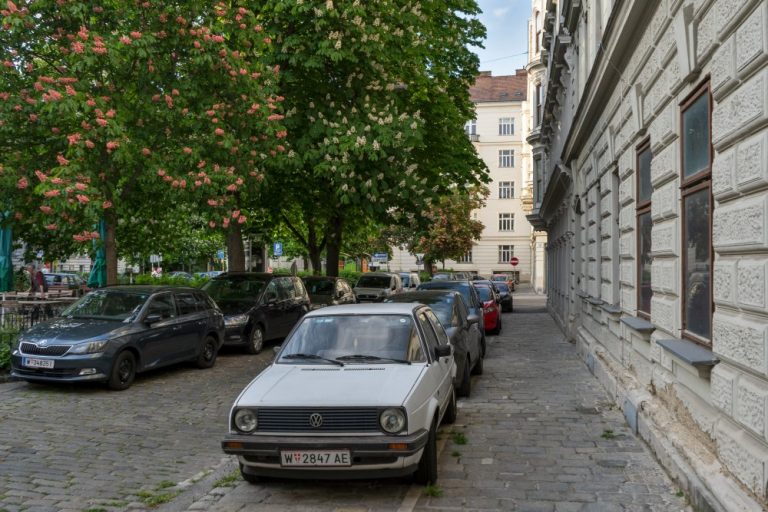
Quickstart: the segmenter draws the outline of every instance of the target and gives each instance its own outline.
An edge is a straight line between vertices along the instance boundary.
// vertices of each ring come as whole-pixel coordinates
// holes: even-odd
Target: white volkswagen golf
[[[456,371],[451,347],[442,326],[430,308],[420,304],[393,303],[332,306],[306,314],[287,339],[273,362],[242,391],[231,409],[228,434],[222,443],[223,450],[238,457],[243,478],[254,484],[261,475],[300,478],[368,478],[413,475],[416,483],[429,484],[437,480],[436,432],[440,422],[452,423],[457,415],[456,398],[452,382]]]

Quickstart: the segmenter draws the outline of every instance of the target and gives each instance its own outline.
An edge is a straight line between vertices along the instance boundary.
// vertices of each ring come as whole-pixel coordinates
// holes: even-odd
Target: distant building
[[[540,44],[541,68],[529,63],[531,75],[547,69],[533,102],[535,124],[527,139],[532,145],[534,202],[529,218],[537,230],[547,231],[547,305],[569,338],[575,341],[586,364],[617,402],[630,426],[648,442],[698,510],[763,510],[768,508],[768,82],[768,3],[764,0],[533,0],[535,44]]]
[[[458,260],[446,260],[445,266],[455,270],[468,271],[486,275],[495,272],[508,272],[516,275],[519,281],[531,281],[533,257],[531,245],[532,229],[526,218],[526,207],[532,204],[530,153],[525,139],[529,122],[528,105],[526,101],[528,84],[526,70],[518,70],[515,75],[494,77],[490,72],[481,72],[470,91],[476,110],[476,118],[466,124],[465,131],[472,141],[479,155],[488,167],[492,181],[488,185],[490,192],[485,207],[473,212],[473,217],[483,223],[485,227],[481,238],[468,253]],[[418,266],[414,256],[395,248],[390,267],[402,270],[416,270]],[[511,266],[510,261],[513,256],[519,260],[518,266]]]

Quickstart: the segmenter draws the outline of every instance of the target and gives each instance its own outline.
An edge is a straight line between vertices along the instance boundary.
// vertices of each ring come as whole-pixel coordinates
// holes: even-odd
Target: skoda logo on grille
[[[314,413],[310,415],[309,420],[309,424],[314,428],[319,428],[322,426],[323,422],[323,418],[321,414],[317,413]]]
[[[37,344],[37,346],[41,347],[45,347],[47,345],[48,341],[47,339],[41,339]]]

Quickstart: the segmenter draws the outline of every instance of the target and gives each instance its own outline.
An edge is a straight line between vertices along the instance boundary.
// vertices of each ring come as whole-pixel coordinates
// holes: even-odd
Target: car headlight
[[[258,427],[258,420],[255,411],[248,409],[240,409],[235,413],[234,422],[236,428],[241,431],[247,433],[253,432]]]
[[[98,353],[103,352],[107,344],[107,340],[102,341],[98,341],[78,344],[72,346],[68,353],[71,354],[87,354]]]
[[[406,417],[402,410],[394,408],[390,408],[383,411],[380,416],[380,424],[383,430],[389,433],[397,433],[405,429],[406,423]]]
[[[224,322],[225,322],[225,326],[230,327],[235,327],[242,326],[248,323],[249,319],[248,315],[242,314],[233,316],[225,317]]]

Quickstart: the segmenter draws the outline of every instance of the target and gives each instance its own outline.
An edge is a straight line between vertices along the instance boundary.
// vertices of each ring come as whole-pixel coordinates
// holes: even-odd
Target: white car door
[[[453,355],[437,359],[435,356],[435,348],[440,345],[438,337],[432,324],[427,317],[427,312],[432,313],[426,309],[422,309],[416,315],[421,329],[424,335],[428,350],[428,357],[430,362],[426,374],[426,380],[434,386],[437,390],[437,398],[440,408],[440,418],[448,404],[452,392],[454,367],[454,360]]]

